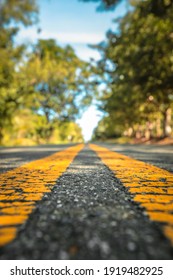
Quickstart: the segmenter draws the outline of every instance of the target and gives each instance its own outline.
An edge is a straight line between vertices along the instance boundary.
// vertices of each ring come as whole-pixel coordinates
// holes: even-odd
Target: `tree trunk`
[[[133,128],[131,126],[129,129],[128,127],[127,134],[128,137],[132,137],[133,133]]]
[[[171,108],[167,108],[163,113],[163,136],[166,137],[170,136],[172,131],[171,124],[171,115],[172,111]]]
[[[2,127],[0,127],[0,145],[2,145],[3,136]]]
[[[161,127],[161,122],[160,118],[157,118],[156,123],[156,137],[160,138],[162,134]]]
[[[139,124],[135,133],[135,138],[137,139],[141,139],[142,135],[142,129],[140,125]]]
[[[147,122],[146,124],[145,135],[146,140],[150,140],[151,138],[151,133],[153,126],[151,122]]]

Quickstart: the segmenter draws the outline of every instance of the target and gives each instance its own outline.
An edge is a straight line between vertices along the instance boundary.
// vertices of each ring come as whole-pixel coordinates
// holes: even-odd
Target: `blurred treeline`
[[[88,105],[91,99],[90,88],[88,81],[90,74],[89,65],[78,58],[70,45],[63,48],[58,45],[55,40],[40,40],[33,45],[18,44],[16,37],[19,31],[22,26],[27,27],[38,22],[38,1],[34,0],[26,0],[22,1],[14,0],[0,0],[0,145],[7,145],[51,143],[70,142],[82,142],[83,138],[80,127],[75,122],[76,118],[80,115],[81,109]]]
[[[81,130],[75,121],[82,111],[91,101],[92,95],[96,97],[99,109],[105,113],[94,132],[93,140],[105,139],[118,137],[122,135],[147,140],[153,137],[158,138],[172,136],[173,82],[173,0],[81,0],[85,2],[93,1],[99,3],[99,10],[107,10],[116,8],[120,4],[126,1],[126,15],[119,19],[115,19],[116,26],[114,30],[109,30],[105,41],[93,47],[100,51],[101,57],[100,61],[91,64],[81,61],[70,46],[60,47],[55,40],[40,40],[33,45],[28,46],[16,42],[17,35],[22,25],[27,27],[38,22],[38,0],[27,0],[23,1],[13,0],[0,0],[0,145],[7,145],[71,142],[83,141]],[[102,87],[97,86],[102,83]]]
[[[118,29],[108,31],[106,41],[94,47],[101,52],[101,59],[98,63],[98,74],[104,79],[105,85],[105,90],[101,91],[97,97],[99,102],[99,108],[105,113],[94,133],[93,139],[102,139],[118,137],[122,135],[147,140],[153,137],[158,138],[172,136],[172,129],[173,123],[172,119],[173,99],[173,0],[136,0],[130,1],[124,0],[81,0],[85,2],[92,1],[99,3],[98,10],[103,10],[116,9],[118,5],[126,2],[126,14],[121,18],[114,21],[118,25]]]

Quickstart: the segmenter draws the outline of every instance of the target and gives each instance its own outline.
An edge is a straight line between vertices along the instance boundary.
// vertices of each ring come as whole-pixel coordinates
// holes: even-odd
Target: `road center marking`
[[[148,215],[151,220],[162,223],[164,233],[170,240],[173,246],[173,174],[167,171],[162,169],[143,162],[115,152],[111,151],[108,149],[97,145],[91,144],[90,148],[94,150],[101,159],[103,163],[109,167],[114,173],[117,178],[122,182],[124,186],[128,188],[129,192],[134,195],[134,201],[138,202],[141,206],[145,208]]]
[[[17,227],[22,224],[27,220],[29,215],[35,207],[37,201],[41,200],[44,194],[50,192],[57,180],[70,164],[83,147],[83,144],[81,144],[76,146],[68,148],[62,151],[56,153],[50,156],[31,162],[7,172],[0,175],[0,247],[12,241],[16,237],[17,231]]]

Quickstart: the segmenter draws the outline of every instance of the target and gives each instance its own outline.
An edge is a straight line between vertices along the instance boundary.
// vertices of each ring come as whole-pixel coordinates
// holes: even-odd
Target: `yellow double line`
[[[0,247],[12,241],[16,236],[18,226],[25,222],[30,214],[36,206],[36,202],[42,198],[44,193],[50,192],[56,181],[66,169],[83,147],[82,144],[67,149],[42,159],[29,163],[0,175]],[[173,174],[169,172],[145,163],[111,151],[103,147],[95,145],[90,145],[91,149],[93,149],[105,164],[113,171],[116,177],[120,179],[124,186],[128,188],[129,192],[134,195],[134,200],[142,206],[146,211],[151,220],[162,223],[165,235],[170,239],[173,245]]]
[[[0,175],[0,247],[8,243],[14,239],[17,233],[17,227],[26,221],[29,215],[35,207],[37,201],[41,199],[44,193],[50,192],[56,181],[67,168],[74,158],[79,152],[83,148],[82,144],[67,149],[54,154],[48,157],[38,160],[29,163]]]
[[[163,224],[163,230],[166,236],[169,238],[173,246],[173,174],[167,171],[140,161],[131,158],[111,151],[106,148],[91,144],[90,146],[97,154],[101,158],[102,162],[110,168],[114,173],[116,177],[120,179],[124,186],[128,188],[129,192],[134,195],[134,200],[140,204],[146,211],[150,219],[154,221],[159,222]]]

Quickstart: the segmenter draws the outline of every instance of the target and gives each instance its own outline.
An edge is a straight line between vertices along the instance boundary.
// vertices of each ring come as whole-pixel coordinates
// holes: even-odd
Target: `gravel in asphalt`
[[[96,155],[97,154],[86,147],[74,160],[64,174],[60,177],[51,193],[44,195],[43,201],[38,202],[36,209],[30,216],[27,222],[20,227],[19,233],[17,239],[10,244],[0,249],[0,259],[102,259],[172,259],[173,253],[169,242],[164,236],[158,223],[151,222],[139,206],[133,202],[133,197],[114,175],[101,161]]]

